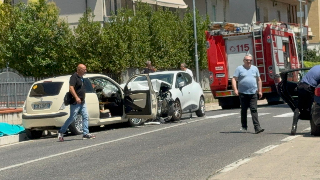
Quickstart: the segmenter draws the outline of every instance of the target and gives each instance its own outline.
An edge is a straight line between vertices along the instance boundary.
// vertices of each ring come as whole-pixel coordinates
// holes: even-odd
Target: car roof
[[[159,74],[176,74],[182,72],[186,72],[184,71],[178,70],[176,71],[162,71],[151,73],[148,75]]]
[[[72,75],[66,75],[62,76],[52,77],[44,79],[38,81],[36,82],[52,81],[69,81],[69,80],[71,76]],[[95,73],[91,73],[89,74],[85,74],[84,77],[85,78],[97,77],[98,76],[108,77],[108,76],[101,74]]]

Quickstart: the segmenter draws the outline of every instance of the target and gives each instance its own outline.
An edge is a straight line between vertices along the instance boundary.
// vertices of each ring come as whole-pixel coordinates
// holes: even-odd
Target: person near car
[[[298,107],[300,114],[306,114],[310,115],[311,111],[312,104],[314,100],[314,95],[315,87],[317,87],[320,83],[320,65],[316,65],[311,68],[303,77],[300,81],[297,86],[298,96]],[[295,133],[297,128],[297,123],[299,119],[300,118],[295,118],[293,121],[292,128],[292,132]],[[308,120],[311,117],[307,117]]]
[[[146,67],[144,68],[142,72],[143,74],[147,74],[155,72],[156,70],[152,65],[151,61],[146,61]]]
[[[244,64],[237,67],[233,76],[232,81],[232,87],[234,91],[235,95],[239,96],[240,100],[241,108],[241,122],[242,126],[240,130],[244,131],[246,132],[248,127],[247,124],[247,109],[250,108],[250,110],[255,131],[256,134],[260,133],[264,131],[264,129],[262,129],[258,120],[257,103],[258,98],[262,98],[262,84],[259,71],[257,67],[252,64],[252,55],[248,53],[245,56],[243,60]]]
[[[181,62],[180,67],[181,70],[186,72],[187,73],[193,78],[193,74],[191,70],[187,68],[187,67],[186,63],[182,63]]]
[[[70,77],[69,84],[69,91],[72,95],[73,97],[71,102],[70,103],[70,115],[69,117],[61,128],[58,133],[58,137],[59,141],[63,142],[64,140],[63,134],[67,131],[67,129],[71,123],[75,120],[78,114],[82,114],[83,139],[94,139],[95,135],[89,133],[88,126],[88,114],[87,107],[85,101],[85,85],[84,81],[83,76],[86,72],[86,66],[83,64],[79,64],[77,67],[77,71]]]

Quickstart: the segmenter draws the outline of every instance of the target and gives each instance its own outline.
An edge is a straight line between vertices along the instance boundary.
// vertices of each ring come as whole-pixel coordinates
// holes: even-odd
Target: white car
[[[154,90],[148,75],[137,75],[132,77],[129,82],[140,77],[146,79],[147,86],[143,90],[139,89],[137,90],[126,88],[125,93],[120,85],[107,76],[100,74],[86,74],[84,77],[84,81],[86,89],[86,94],[85,103],[86,101],[89,117],[89,126],[97,126],[123,122],[128,122],[129,125],[134,126],[140,125],[147,119],[155,119],[157,115],[157,94]],[[57,130],[62,126],[69,116],[70,106],[65,106],[63,100],[65,95],[69,90],[69,75],[45,79],[34,83],[31,87],[23,107],[22,120],[23,125],[29,138],[40,138],[44,130]],[[73,123],[68,127],[72,134],[82,134],[82,118],[80,114]]]
[[[169,117],[173,120],[179,120],[183,113],[190,113],[195,112],[198,117],[201,117],[205,115],[205,101],[203,91],[199,83],[198,83],[187,73],[183,71],[165,71],[161,72],[157,72],[149,74],[154,90],[158,93],[158,116],[163,117]],[[132,79],[132,83],[139,85],[143,85],[148,83],[147,76],[140,76]],[[168,107],[171,106],[170,102],[172,101],[172,107]],[[124,87],[125,83],[120,86]],[[128,87],[131,85],[127,83]]]

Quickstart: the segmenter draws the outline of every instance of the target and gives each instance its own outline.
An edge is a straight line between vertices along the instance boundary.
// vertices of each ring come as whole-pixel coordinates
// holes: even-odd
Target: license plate
[[[38,104],[33,104],[33,108],[34,110],[45,109],[50,109],[50,103],[36,103]]]

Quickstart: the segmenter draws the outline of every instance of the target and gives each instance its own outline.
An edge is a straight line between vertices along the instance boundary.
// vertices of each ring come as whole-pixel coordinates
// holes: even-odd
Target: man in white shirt
[[[186,72],[187,73],[192,77],[193,77],[193,74],[191,70],[187,68],[187,67],[186,63],[181,63],[180,68],[181,70]]]

